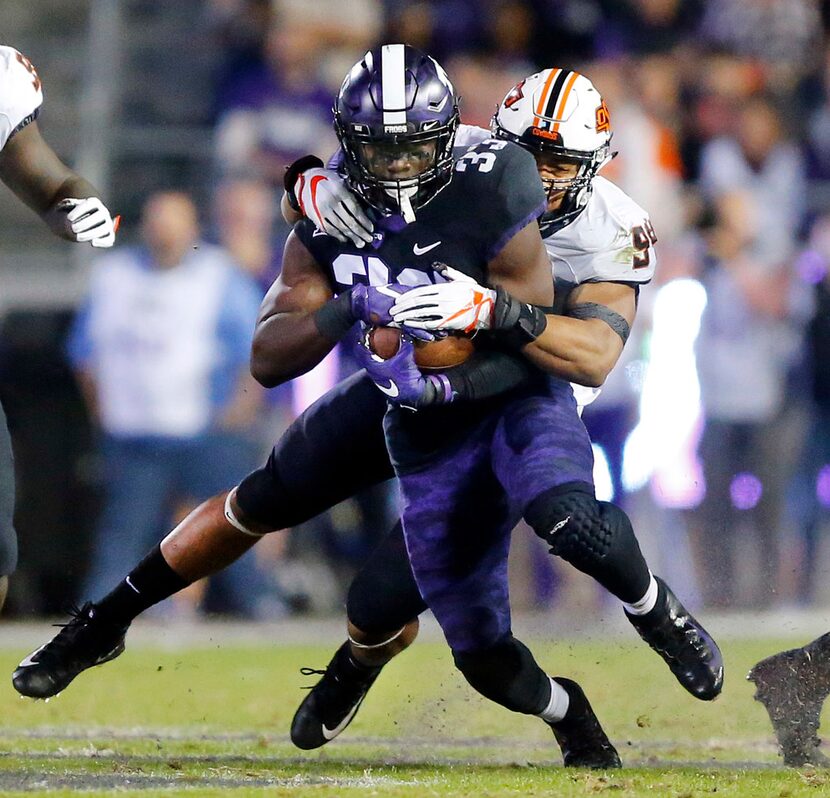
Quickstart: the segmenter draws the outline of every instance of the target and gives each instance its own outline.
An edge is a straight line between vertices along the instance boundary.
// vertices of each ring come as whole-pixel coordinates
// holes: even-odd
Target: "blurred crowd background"
[[[97,185],[122,224],[117,248],[104,256],[54,240],[5,191],[0,202],[0,388],[16,447],[21,563],[12,587],[10,614],[58,613],[66,601],[103,591],[196,502],[232,484],[260,462],[292,417],[352,366],[337,353],[304,379],[266,394],[246,375],[247,346],[259,299],[278,273],[286,228],[277,212],[284,166],[309,151],[326,158],[336,147],[329,109],[347,68],[373,44],[403,40],[439,58],[462,96],[462,121],[487,126],[495,106],[514,83],[537,69],[557,65],[578,69],[592,79],[608,103],[618,156],[603,172],[649,211],[659,239],[657,279],[642,293],[636,331],[601,397],[584,415],[596,443],[598,493],[626,507],[653,566],[693,605],[745,610],[830,604],[826,526],[830,487],[830,3],[813,0],[315,0],[94,0],[90,2],[3,0],[4,41],[26,53],[38,68],[46,90],[40,125],[59,153]],[[395,486],[384,486],[295,531],[272,535],[225,577],[195,589],[160,612],[178,618],[211,611],[252,618],[338,609],[349,577],[397,512]],[[515,605],[559,612],[592,613],[605,601],[585,579],[553,564],[527,530],[516,533],[513,555]]]

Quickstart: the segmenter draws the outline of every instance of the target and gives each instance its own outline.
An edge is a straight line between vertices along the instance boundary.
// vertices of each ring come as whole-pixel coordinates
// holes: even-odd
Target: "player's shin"
[[[652,585],[652,576],[640,549],[628,516],[615,505],[597,501],[587,487],[574,483],[545,492],[531,502],[525,514],[526,519],[536,533],[550,545],[550,551],[593,578],[623,602],[635,604],[647,597]]]
[[[723,683],[723,659],[718,646],[702,625],[691,615],[664,582],[652,575],[642,555],[630,521],[621,509],[607,502],[597,502],[591,493],[576,484],[542,494],[531,502],[526,512],[526,518],[537,534],[550,544],[550,550],[593,578],[624,603],[627,618],[641,636],[664,660],[683,687],[700,700],[712,700],[720,694]]]
[[[416,618],[396,631],[387,633],[365,632],[349,621],[348,626],[348,632],[351,655],[356,662],[368,668],[377,669],[382,667],[414,642],[419,630],[419,620]]]
[[[482,650],[453,652],[454,661],[471,686],[484,696],[515,712],[538,716],[550,726],[563,754],[564,764],[569,767],[616,768],[621,766],[619,756],[603,730],[582,690],[575,682],[561,677],[551,678],[537,664],[531,652],[519,641],[510,635],[494,645]]]
[[[222,493],[204,502],[187,516],[161,543],[161,551],[165,560],[176,573],[190,583],[214,574],[233,563],[250,549],[263,536],[273,530],[246,517],[236,502],[236,490]]]

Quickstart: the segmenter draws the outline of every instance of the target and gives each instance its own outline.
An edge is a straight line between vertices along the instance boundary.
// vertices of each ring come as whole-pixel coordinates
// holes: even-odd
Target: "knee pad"
[[[580,486],[571,486],[565,490],[560,488],[546,493],[534,500],[528,508],[526,519],[538,536],[550,544],[550,551],[592,577],[623,601],[632,602],[639,600],[648,588],[650,573],[641,552],[630,521],[626,513],[614,504],[597,501],[591,492]]]
[[[482,695],[512,711],[534,715],[544,711],[550,696],[549,678],[538,665],[527,647],[511,635],[491,647],[478,651],[453,651],[454,662],[470,685]]]

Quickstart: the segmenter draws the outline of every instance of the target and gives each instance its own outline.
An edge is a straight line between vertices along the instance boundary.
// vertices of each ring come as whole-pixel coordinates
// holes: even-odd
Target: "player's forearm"
[[[502,394],[517,387],[531,378],[536,370],[523,358],[516,354],[497,350],[481,350],[475,352],[466,362],[447,371],[446,374],[457,401],[478,401]]]
[[[555,315],[548,315],[546,328],[536,340],[522,350],[526,357],[539,368],[555,376],[590,387],[598,387],[602,385],[619,358],[623,345],[621,338],[605,323],[596,319],[584,320]]]
[[[41,199],[41,207],[35,208],[54,234],[67,240],[74,241],[75,237],[67,226],[66,221],[67,210],[61,207],[62,201],[66,199],[84,199],[100,195],[93,185],[79,175],[67,170],[68,176],[55,190]]]
[[[313,314],[303,311],[276,314],[259,323],[253,339],[251,357],[251,374],[260,384],[267,388],[275,387],[314,368],[331,350],[337,342],[321,334]]]

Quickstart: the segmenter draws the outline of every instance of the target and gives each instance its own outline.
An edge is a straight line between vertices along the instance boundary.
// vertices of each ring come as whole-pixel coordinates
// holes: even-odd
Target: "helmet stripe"
[[[579,72],[573,72],[563,92],[556,114],[556,119],[561,120],[564,113],[568,97],[573,86],[576,80],[579,76]],[[554,123],[553,132],[557,132],[559,128],[560,122],[558,121]]]
[[[548,94],[550,86],[554,79],[561,71],[560,69],[556,68],[552,69],[546,81],[536,109],[536,114],[534,120],[534,126],[539,126]]]
[[[382,90],[383,120],[384,125],[401,125],[406,124],[406,97],[405,74],[404,45],[399,44],[385,45],[381,48],[382,61],[381,68]]]
[[[555,115],[555,110],[557,105],[557,101],[567,78],[572,74],[571,70],[563,69],[558,76],[548,97],[544,113],[545,118],[550,119],[558,119]]]

